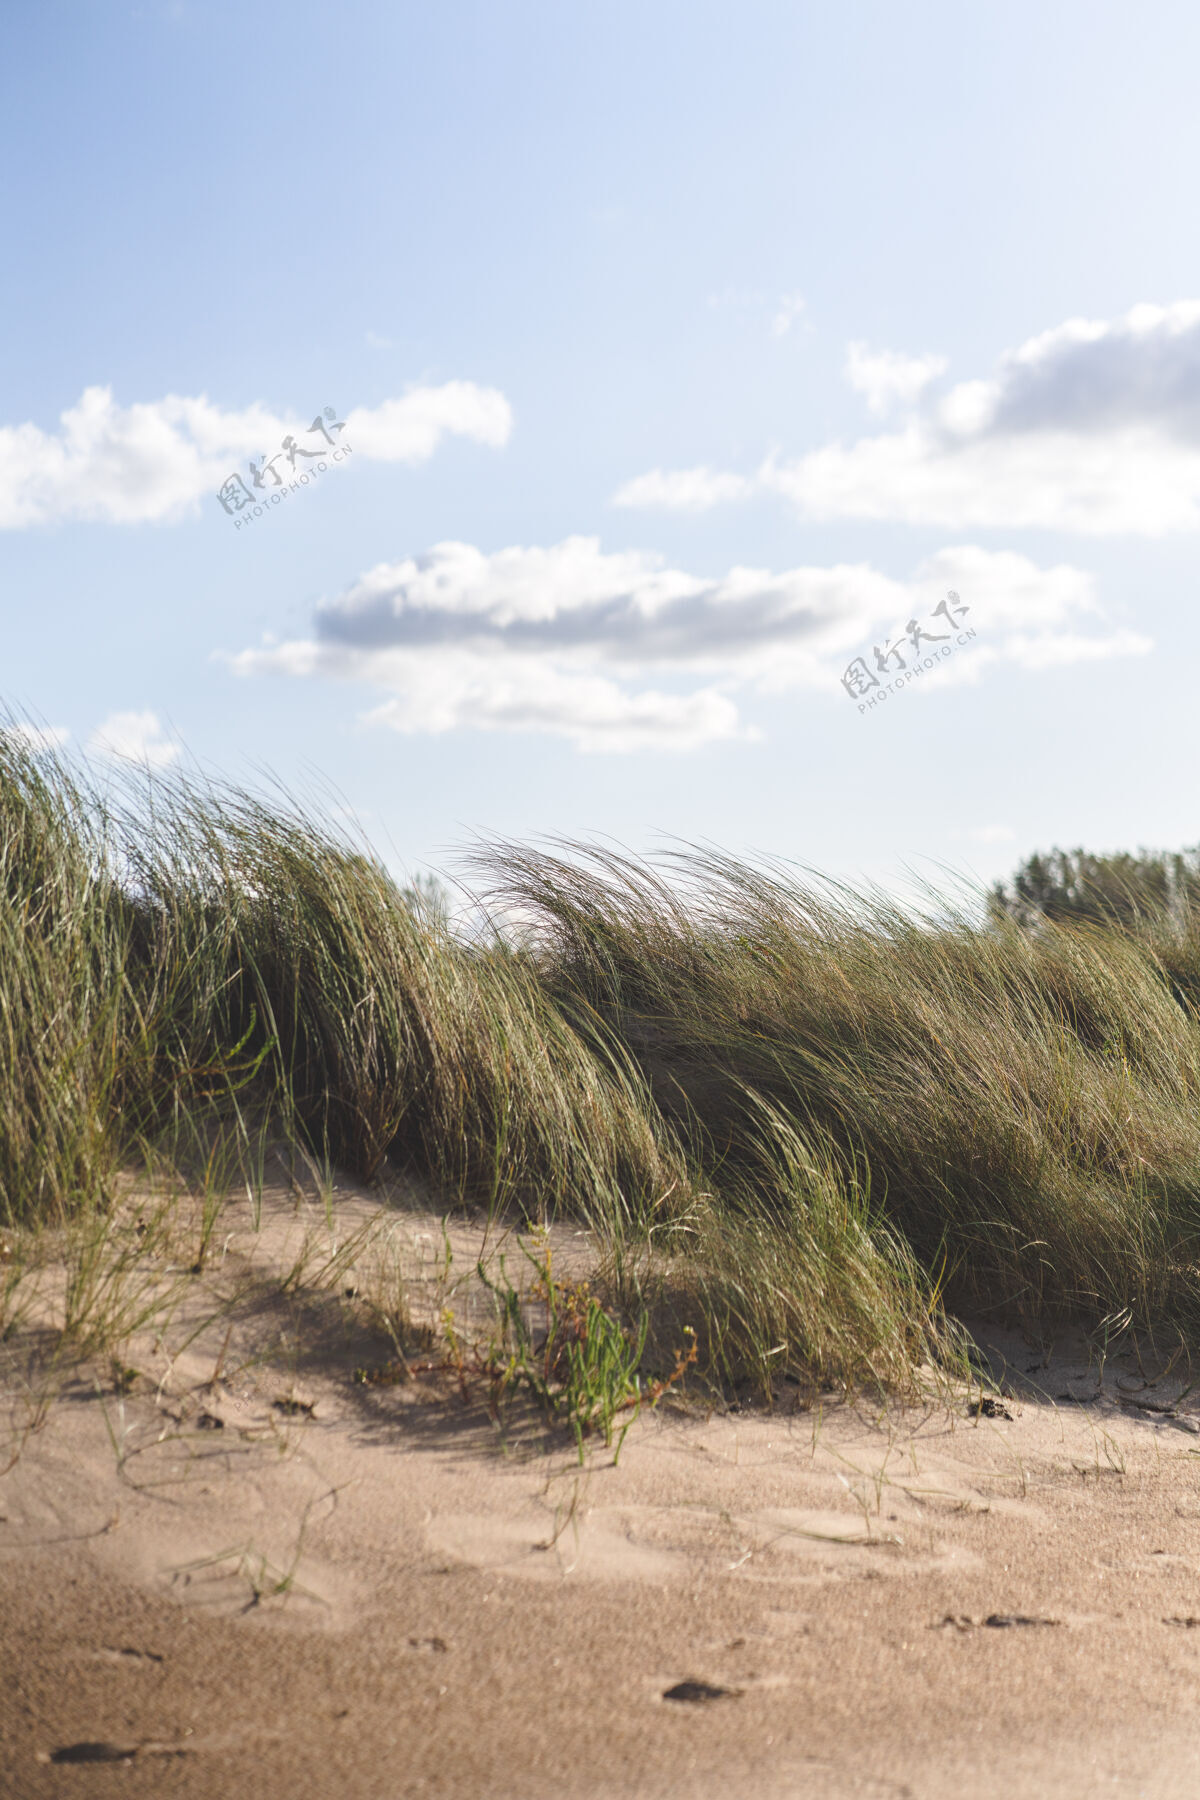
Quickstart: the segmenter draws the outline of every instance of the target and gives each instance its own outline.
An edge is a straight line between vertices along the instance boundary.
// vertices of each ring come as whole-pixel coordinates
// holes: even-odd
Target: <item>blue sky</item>
[[[156,5],[46,4],[5,8],[0,49],[9,276],[0,346],[0,553],[8,704],[99,758],[190,756],[236,777],[331,782],[397,866],[447,867],[474,833],[608,835],[644,850],[666,832],[878,879],[940,863],[992,878],[1035,847],[1177,845],[1200,839],[1191,781],[1197,731],[1189,701],[1200,502],[1200,119],[1193,102],[1200,19],[1192,7],[885,5],[581,3]],[[289,494],[257,518],[226,515],[216,495],[225,477],[273,454]],[[325,449],[309,425],[329,405],[351,452],[298,488],[281,441]],[[863,713],[840,679],[857,656],[889,697]],[[952,655],[895,687],[928,650],[954,618]]]

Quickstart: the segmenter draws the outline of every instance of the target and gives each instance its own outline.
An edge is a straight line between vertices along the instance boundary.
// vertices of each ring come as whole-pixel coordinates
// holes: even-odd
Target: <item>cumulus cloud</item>
[[[534,731],[566,737],[584,752],[660,749],[690,750],[713,741],[749,735],[739,724],[737,707],[729,697],[709,687],[681,695],[650,689],[629,693],[611,678],[570,672],[533,658],[506,657],[499,668],[478,656],[443,654],[428,658],[423,668],[397,662],[390,679],[398,691],[363,717],[366,725],[384,725],[404,734],[460,729]]]
[[[352,408],[345,420],[345,439],[353,445],[355,453],[376,460],[418,463],[429,459],[445,436],[463,436],[493,448],[503,447],[512,432],[512,410],[505,396],[496,389],[482,388],[469,381],[450,381],[437,387],[415,388],[374,408]]]
[[[754,482],[738,475],[699,466],[694,468],[672,471],[652,470],[622,485],[612,496],[612,504],[630,508],[649,508],[687,512],[703,512],[721,503],[746,499],[754,490]]]
[[[0,529],[14,529],[72,519],[134,523],[176,519],[210,496],[239,464],[272,452],[286,435],[306,433],[313,415],[280,414],[258,404],[239,411],[223,410],[204,397],[177,396],[121,407],[109,387],[88,387],[77,404],[61,414],[59,431],[49,432],[31,423],[0,427]],[[512,410],[502,392],[466,381],[452,381],[433,387],[415,387],[377,407],[352,409],[345,417],[342,437],[356,454],[373,460],[417,463],[428,459],[446,436],[462,436],[492,447],[503,446],[512,430]]]
[[[1068,565],[1041,568],[1022,555],[964,546],[942,549],[901,582],[860,563],[773,571],[739,566],[714,579],[692,575],[645,551],[604,552],[595,538],[574,537],[552,546],[512,547],[489,554],[469,544],[442,542],[420,556],[371,568],[339,595],[318,605],[308,636],[242,651],[229,659],[237,674],[340,679],[370,685],[383,696],[364,720],[407,733],[464,729],[539,731],[566,737],[583,750],[692,749],[703,743],[746,735],[735,694],[834,689],[849,659],[933,609],[951,588],[961,594],[986,641],[939,673],[939,680],[969,679],[990,663],[1008,661],[1029,668],[1146,652],[1151,641],[1130,631],[1107,629],[1089,574]]]
[[[947,369],[947,359],[930,353],[919,356],[911,356],[886,350],[873,351],[864,342],[850,342],[847,352],[846,374],[851,387],[863,394],[871,412],[883,415],[897,402],[911,404],[928,384]]]
[[[90,754],[111,761],[136,763],[151,768],[164,768],[180,756],[180,747],[167,736],[159,719],[153,711],[126,711],[111,713],[92,734],[87,745]]]
[[[940,400],[922,396],[940,358],[908,358],[850,345],[848,376],[876,411],[901,401],[911,409],[895,429],[846,444],[835,442],[795,458],[768,457],[753,480],[721,494],[720,471],[706,470],[712,499],[694,489],[693,508],[755,489],[775,490],[811,519],[858,518],[960,529],[1033,527],[1096,534],[1120,532],[1151,535],[1200,527],[1200,300],[1164,306],[1140,305],[1113,321],[1070,320],[1005,354],[992,377],[959,382]],[[626,485],[648,504],[668,504],[676,475],[659,469]]]

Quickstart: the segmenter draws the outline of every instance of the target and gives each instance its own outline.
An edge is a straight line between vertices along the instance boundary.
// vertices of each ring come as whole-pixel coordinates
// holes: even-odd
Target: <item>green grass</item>
[[[822,1146],[831,1177],[862,1202],[846,1212],[881,1244],[881,1229],[961,1306],[1044,1320],[1063,1317],[1195,1330],[1200,1321],[1200,1031],[1155,942],[1113,930],[987,923],[945,907],[920,919],[879,898],[796,884],[777,871],[752,870],[720,856],[678,858],[675,886],[613,855],[563,859],[507,847],[496,859],[537,924],[534,944],[549,984],[571,1006],[585,999],[626,1046],[694,1161],[713,1170],[728,1211],[760,1220],[776,1216],[779,1185],[762,1173],[763,1144],[783,1145],[786,1133],[762,1128],[764,1105],[806,1146]]]
[[[553,1271],[550,1243],[545,1238],[533,1248],[521,1247],[534,1275],[533,1287],[513,1284],[502,1256],[496,1274],[490,1276],[481,1261],[476,1272],[496,1303],[499,1331],[485,1355],[495,1405],[500,1406],[513,1390],[531,1392],[548,1420],[563,1419],[575,1435],[580,1463],[585,1461],[585,1438],[598,1432],[606,1448],[612,1448],[618,1420],[625,1419],[617,1436],[614,1458],[617,1462],[631,1416],[645,1403],[655,1404],[670,1383],[664,1379],[647,1389],[640,1373],[650,1328],[649,1312],[643,1308],[633,1330],[584,1281],[560,1279]],[[531,1304],[545,1313],[540,1333],[530,1321]]]
[[[390,1166],[420,1180],[435,1202],[533,1222],[568,1216],[587,1222],[603,1247],[603,1290],[574,1322],[545,1390],[569,1394],[572,1422],[612,1423],[695,1335],[697,1376],[730,1392],[863,1384],[903,1391],[929,1366],[956,1366],[961,1341],[945,1311],[977,1310],[1047,1328],[1068,1318],[1108,1334],[1131,1327],[1192,1341],[1200,1326],[1200,926],[1189,911],[1114,923],[1023,921],[931,897],[923,916],[883,899],[715,855],[681,854],[657,870],[590,847],[495,846],[486,863],[492,924],[464,933],[422,892],[400,888],[365,848],[305,810],[185,776],[99,790],[88,772],[0,733],[0,1228],[7,1243],[91,1220],[79,1244],[107,1245],[119,1171],[132,1165],[180,1172],[204,1195],[196,1258],[203,1264],[222,1191],[261,1164],[269,1135],[315,1170],[341,1168],[368,1183]],[[81,1248],[71,1275],[77,1341],[109,1263]],[[131,1247],[121,1243],[120,1288],[137,1311]]]

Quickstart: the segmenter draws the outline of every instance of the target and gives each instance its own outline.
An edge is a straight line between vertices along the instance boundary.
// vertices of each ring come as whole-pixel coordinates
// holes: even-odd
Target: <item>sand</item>
[[[367,1254],[336,1267],[323,1299],[248,1280],[289,1266],[304,1232],[318,1267],[325,1215],[278,1192],[255,1232],[246,1210],[223,1221],[217,1264],[164,1330],[131,1340],[127,1356],[140,1375],[123,1394],[102,1370],[67,1384],[0,1483],[0,1792],[7,1796],[251,1796],[255,1800],[397,1800],[403,1796],[722,1800],[1150,1796],[1200,1793],[1200,1416],[1158,1411],[1180,1392],[1172,1376],[1148,1387],[1128,1362],[1090,1370],[1079,1348],[995,1337],[1018,1392],[995,1417],[971,1416],[964,1397],[916,1411],[826,1403],[803,1411],[643,1414],[631,1428],[618,1463],[596,1446],[581,1469],[571,1443],[520,1417],[500,1434],[475,1394],[465,1401],[434,1380],[391,1386],[352,1378],[366,1355],[345,1290],[371,1278]],[[441,1225],[411,1212],[380,1227],[419,1297],[441,1303],[430,1269]],[[343,1190],[333,1201],[338,1241],[379,1214],[370,1197]],[[240,1280],[243,1302],[206,1325],[204,1296]],[[24,1400],[10,1368],[7,1416],[19,1424]],[[561,1232],[559,1253],[586,1261],[587,1242]],[[468,1262],[478,1234],[459,1223],[452,1240]]]

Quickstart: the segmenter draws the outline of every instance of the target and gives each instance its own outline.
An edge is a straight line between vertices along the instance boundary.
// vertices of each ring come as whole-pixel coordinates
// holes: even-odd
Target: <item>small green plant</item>
[[[508,1277],[503,1256],[495,1279],[480,1262],[478,1274],[498,1305],[500,1332],[489,1361],[493,1395],[497,1402],[516,1388],[532,1393],[548,1420],[564,1420],[575,1436],[580,1462],[584,1461],[586,1437],[598,1432],[617,1463],[629,1427],[643,1405],[655,1406],[667,1389],[678,1382],[696,1357],[694,1333],[669,1378],[645,1383],[640,1372],[649,1332],[649,1313],[643,1310],[635,1326],[627,1327],[596,1295],[587,1281],[563,1280],[554,1274],[550,1242],[543,1234],[532,1249],[521,1245],[536,1279],[523,1295]],[[531,1313],[543,1314],[541,1331],[531,1323]]]

